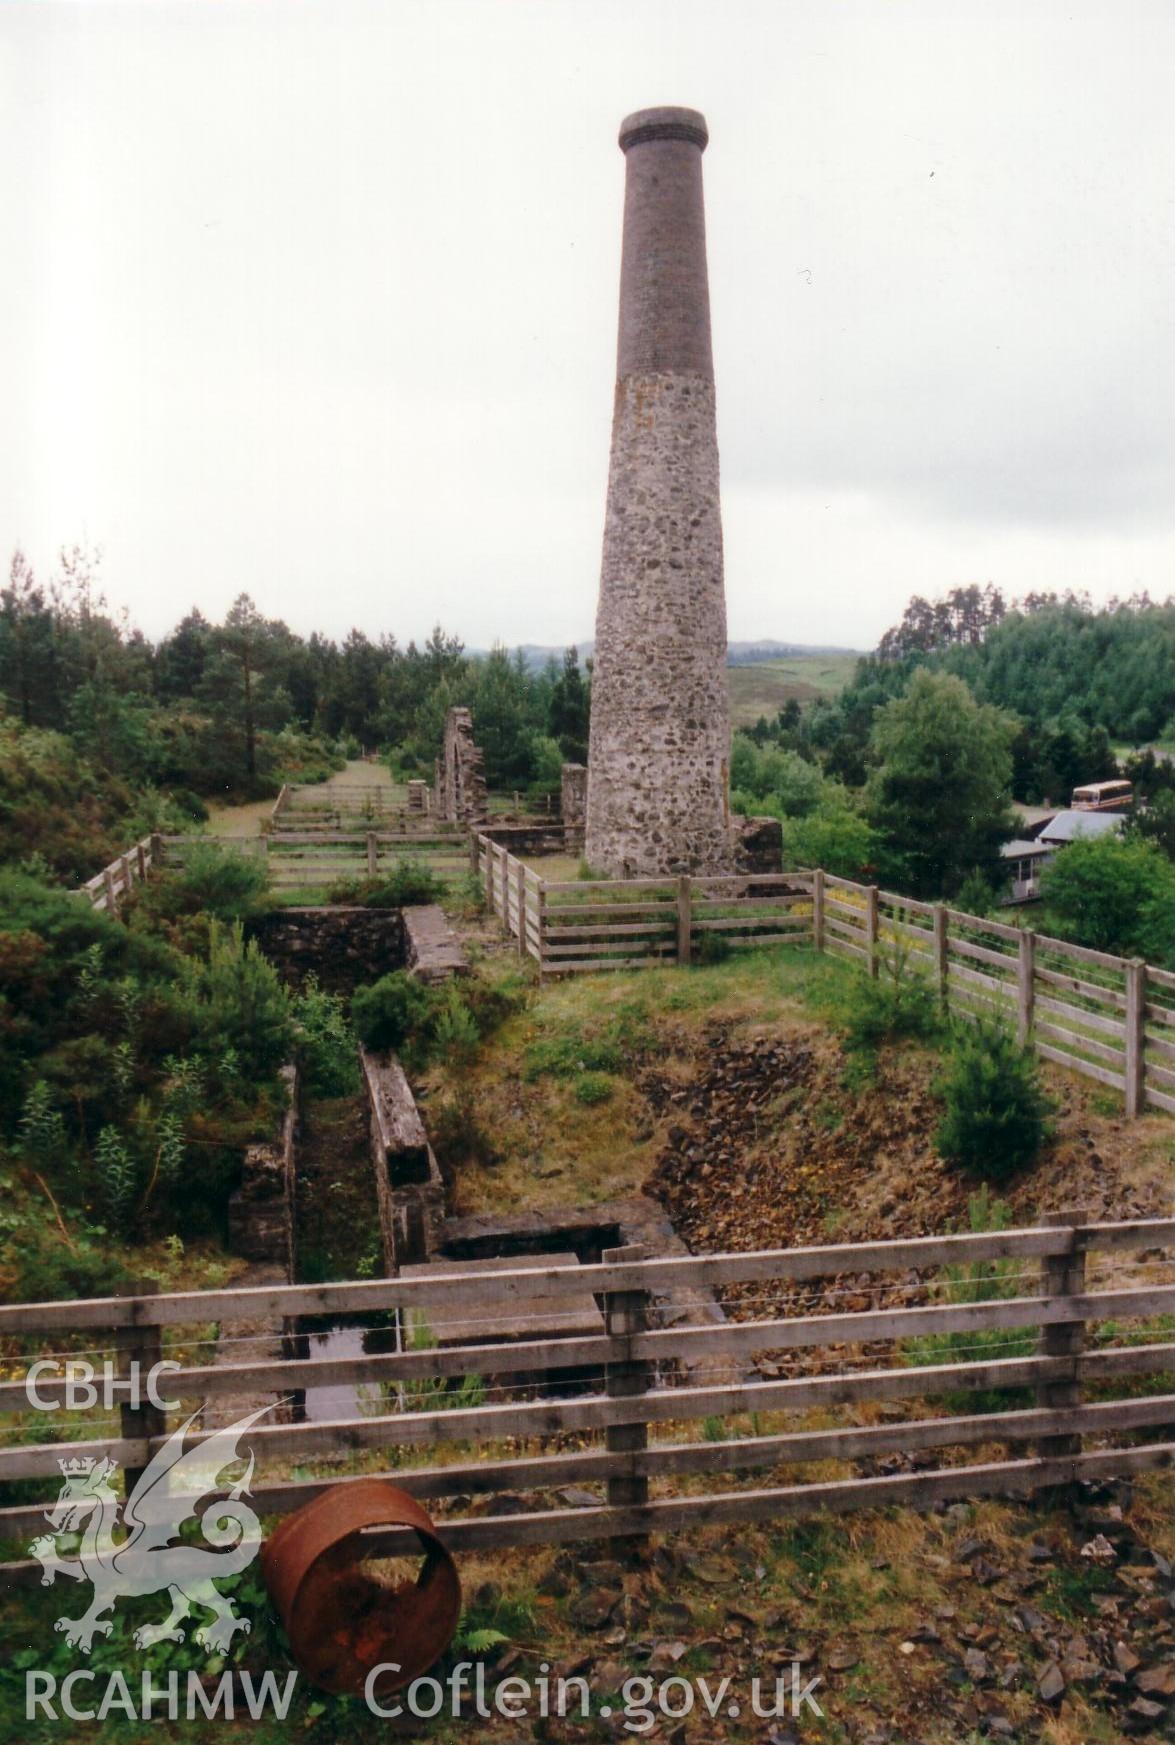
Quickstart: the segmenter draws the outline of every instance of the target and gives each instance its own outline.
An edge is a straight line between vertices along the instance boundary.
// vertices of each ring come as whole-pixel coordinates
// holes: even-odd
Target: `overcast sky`
[[[63,542],[101,546],[107,593],[157,636],[194,603],[217,616],[241,589],[299,629],[422,637],[437,618],[472,644],[567,641],[593,632],[611,417],[623,184],[617,125],[631,109],[672,102],[704,110],[712,137],[705,159],[730,635],[870,647],[912,593],[989,580],[1011,593],[1044,586],[1175,592],[1175,5],[976,0],[169,0],[0,0],[0,556],[19,543],[45,573]]]

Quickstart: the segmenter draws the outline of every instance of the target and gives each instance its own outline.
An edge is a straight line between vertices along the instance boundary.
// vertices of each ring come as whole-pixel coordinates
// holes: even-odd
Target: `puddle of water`
[[[397,1348],[393,1329],[368,1329],[354,1325],[336,1324],[320,1330],[298,1335],[299,1356],[312,1359],[352,1360],[360,1357],[390,1353]],[[309,1421],[326,1421],[381,1414],[391,1408],[378,1384],[341,1383],[308,1388],[303,1395],[302,1417]]]

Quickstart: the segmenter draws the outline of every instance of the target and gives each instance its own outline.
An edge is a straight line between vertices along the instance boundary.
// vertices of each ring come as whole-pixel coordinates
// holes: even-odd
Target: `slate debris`
[[[765,1565],[735,1540],[713,1549],[659,1544],[639,1570],[607,1555],[586,1560],[577,1554],[561,1557],[542,1583],[544,1593],[562,1595],[572,1627],[581,1633],[576,1664],[597,1692],[615,1689],[632,1675],[689,1677],[700,1664],[712,1678],[729,1675],[736,1686],[787,1672],[793,1662],[823,1679],[820,1699],[851,1745],[946,1745],[1043,1736],[1050,1716],[1064,1729],[1074,1700],[1102,1711],[1119,1734],[1152,1745],[1175,1738],[1175,1584],[1168,1559],[1130,1524],[1129,1486],[1075,1488],[1067,1514],[1054,1510],[1043,1533],[1026,1507],[1024,1538],[994,1544],[967,1531],[968,1510],[956,1504],[940,1512],[959,1529],[947,1557],[925,1555],[927,1569],[948,1596],[902,1630],[863,1626],[850,1633],[814,1630],[805,1616],[804,1594],[768,1587]],[[803,1739],[806,1729],[783,1717],[751,1734],[728,1727],[668,1726],[656,1736],[688,1745]],[[888,1662],[897,1669],[905,1713],[883,1713],[876,1701],[863,1710],[854,1690],[862,1669]],[[1113,1546],[1114,1561],[1083,1554],[1099,1533]],[[997,1571],[995,1582],[977,1582],[976,1569]]]

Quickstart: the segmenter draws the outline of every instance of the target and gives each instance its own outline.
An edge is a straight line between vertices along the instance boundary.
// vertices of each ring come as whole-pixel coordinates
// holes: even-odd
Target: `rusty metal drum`
[[[457,1569],[426,1511],[407,1493],[381,1479],[363,1479],[336,1485],[284,1520],[263,1546],[260,1561],[262,1578],[283,1622],[295,1662],[313,1684],[334,1694],[362,1694],[373,1667],[394,1665],[398,1671],[381,1673],[375,1690],[381,1696],[404,1687],[434,1664],[452,1639],[461,1614],[461,1589]],[[363,1566],[365,1558],[380,1555],[364,1548],[360,1537],[366,1528],[409,1527],[417,1537],[422,1560],[414,1581],[391,1583]]]

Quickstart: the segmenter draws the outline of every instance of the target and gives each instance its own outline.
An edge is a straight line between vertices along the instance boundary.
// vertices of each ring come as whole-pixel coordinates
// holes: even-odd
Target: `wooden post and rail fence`
[[[473,856],[490,907],[544,977],[690,962],[705,954],[706,934],[717,935],[729,949],[798,943],[856,963],[873,979],[920,973],[931,981],[948,1011],[966,1019],[998,1014],[1042,1058],[1122,1093],[1129,1120],[1151,1107],[1175,1114],[1175,973],[997,921],[880,890],[815,869],[781,874],[551,881],[484,835],[474,837]]]
[[[628,1247],[607,1252],[599,1264],[520,1265],[494,1274],[491,1304],[484,1274],[438,1269],[426,1276],[0,1306],[0,1334],[10,1375],[45,1354],[66,1363],[71,1348],[100,1367],[104,1349],[116,1354],[123,1377],[128,1359],[179,1363],[164,1379],[171,1419],[132,1403],[124,1381],[114,1423],[100,1397],[89,1411],[71,1411],[64,1374],[40,1374],[37,1412],[22,1378],[0,1383],[0,1482],[44,1480],[45,1497],[0,1508],[0,1539],[18,1547],[43,1530],[63,1459],[113,1458],[127,1475],[142,1469],[172,1429],[199,1405],[321,1387],[378,1390],[342,1419],[260,1423],[240,1439],[258,1464],[251,1500],[260,1517],[281,1516],[340,1480],[337,1454],[393,1451],[386,1477],[439,1509],[438,1528],[452,1551],[608,1539],[889,1504],[923,1507],[947,1498],[1023,1496],[1043,1487],[1170,1468],[1175,1459],[1175,1219],[1090,1225],[1076,1212],[1037,1227],[814,1248],[655,1258]],[[455,1327],[453,1342],[374,1355],[308,1359],[201,1360],[211,1325],[229,1340],[238,1322],[325,1315],[404,1317],[411,1326]],[[870,1307],[792,1316],[775,1311],[769,1285],[847,1278]],[[732,1315],[766,1303],[755,1318],[683,1322],[674,1309],[674,1291],[721,1293],[744,1286]],[[1007,1294],[964,1303],[934,1287],[939,1268],[993,1268]],[[491,1403],[445,1407],[443,1386],[424,1396],[401,1385],[481,1376]],[[926,1359],[913,1342],[948,1332],[985,1341],[979,1361]],[[940,1465],[883,1476],[852,1471],[854,1462],[951,1450]],[[598,1329],[556,1337],[560,1308],[589,1301],[599,1309]],[[468,1512],[469,1498],[532,1493],[527,1510],[486,1516]],[[860,1423],[855,1407],[905,1401],[911,1416]],[[324,1477],[269,1476],[318,1457],[334,1461]],[[556,1494],[567,1485],[598,1487],[589,1506],[565,1506]],[[669,1481],[683,1477],[728,1481],[719,1488],[675,1494]],[[20,1560],[2,1566],[10,1584],[39,1578],[39,1565]],[[42,1439],[50,1422],[77,1425],[72,1438]],[[959,1400],[979,1390],[988,1398],[978,1413],[960,1409]],[[380,1534],[372,1548],[407,1549],[402,1536]],[[992,1390],[1012,1390],[1006,1409],[991,1408]],[[843,1477],[811,1465],[845,1462]],[[779,1379],[780,1357],[795,1371]]]
[[[1175,1114],[1175,972],[953,909],[901,896],[815,869],[778,874],[551,881],[489,835],[436,824],[422,816],[400,820],[396,830],[286,832],[253,838],[219,839],[195,835],[145,837],[81,887],[94,907],[116,915],[134,886],[166,860],[179,865],[195,844],[217,840],[264,859],[273,889],[309,891],[390,872],[407,858],[418,859],[440,877],[457,877],[471,868],[482,883],[488,906],[515,940],[520,957],[534,959],[541,978],[705,960],[710,938],[731,949],[798,943],[858,963],[873,979],[918,972],[929,978],[951,1014],[970,1019],[995,1014],[1007,1020],[1040,1057],[1121,1093],[1129,1120],[1151,1107]]]

